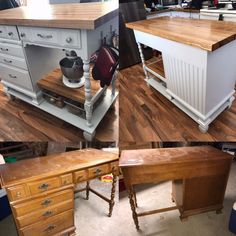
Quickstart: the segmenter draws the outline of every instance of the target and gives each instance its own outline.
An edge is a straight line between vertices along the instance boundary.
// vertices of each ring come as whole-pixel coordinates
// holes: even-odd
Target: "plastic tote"
[[[236,234],[236,201],[233,206],[233,207],[230,218],[229,225],[229,229],[232,233]]]
[[[0,220],[4,219],[5,218],[11,214],[11,210],[8,199],[6,193],[7,192],[3,189],[0,189]]]

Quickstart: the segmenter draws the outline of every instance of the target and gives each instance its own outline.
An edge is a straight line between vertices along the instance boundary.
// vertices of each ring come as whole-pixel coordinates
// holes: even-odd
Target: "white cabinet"
[[[15,40],[19,40],[19,37],[16,26],[8,26],[0,25],[0,38],[3,38]]]
[[[177,17],[190,18],[199,19],[200,15],[199,17],[200,14],[196,12],[188,12],[178,11],[174,10],[176,11],[171,11],[158,13],[149,15],[148,14],[147,19],[156,18],[166,16]]]

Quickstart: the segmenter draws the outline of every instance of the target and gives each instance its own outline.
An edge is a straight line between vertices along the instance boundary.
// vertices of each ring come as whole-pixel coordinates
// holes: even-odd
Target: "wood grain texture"
[[[154,35],[177,42],[185,44],[205,50],[209,51],[213,51],[222,46],[234,40],[236,36],[236,23],[232,22],[218,21],[206,20],[192,19],[176,17],[159,17],[161,18],[138,21],[126,24],[126,27],[139,31]]]
[[[77,88],[72,89],[64,85],[62,81],[62,75],[63,77],[61,70],[57,68],[45,76],[40,80],[37,83],[39,87],[50,91],[60,95],[78,102],[83,103],[85,102],[85,97],[84,86]],[[93,97],[100,88],[100,81],[95,81],[92,77],[90,80],[91,85],[91,89],[90,92]]]
[[[207,133],[205,135],[199,131],[198,126],[194,121],[162,95],[150,87],[149,88],[143,78],[145,78],[141,64],[139,64],[120,71],[119,79],[120,91],[119,101],[121,105],[119,107],[119,138],[120,142],[137,142],[160,141],[223,141],[236,141],[236,103],[234,100],[232,107],[221,114],[211,124]]]
[[[108,21],[118,14],[118,4],[111,3],[91,3],[69,4],[44,5],[43,4],[41,10],[39,6],[35,7],[21,7],[12,9],[4,10],[0,12],[0,24],[9,25],[20,25],[25,26],[46,27],[63,28],[78,29],[94,29]]]
[[[3,91],[2,85],[0,85],[0,140],[4,141],[56,141],[61,142],[76,141],[84,140],[83,131],[33,106],[18,99],[14,101],[10,101]],[[96,130],[95,140],[100,141],[114,141],[118,140],[118,101],[117,99],[114,109],[110,109],[101,122],[98,126]]]
[[[40,157],[19,161],[15,163],[7,164],[0,166],[0,174],[3,187],[7,187],[14,184],[14,183],[27,182],[46,177],[51,175],[52,176],[63,174],[77,170],[83,169],[119,160],[118,159],[118,155],[110,152],[107,152],[95,149],[85,149],[81,150],[57,154],[53,154],[46,157]]]

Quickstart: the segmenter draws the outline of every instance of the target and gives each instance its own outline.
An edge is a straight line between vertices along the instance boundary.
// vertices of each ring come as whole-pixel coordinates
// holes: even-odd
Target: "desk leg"
[[[134,199],[134,195],[133,188],[132,186],[130,187],[129,187],[128,191],[129,197],[128,195],[129,199],[131,208],[134,222],[137,230],[139,230],[138,217],[136,211],[135,203]]]
[[[87,126],[90,127],[92,126],[92,116],[93,104],[91,102],[91,97],[92,99],[91,92],[90,74],[90,63],[89,59],[85,59],[87,60],[83,60],[84,66],[83,64],[83,68],[84,72],[83,75],[85,79],[85,83],[84,87],[85,91],[85,102],[84,106],[86,114]]]
[[[113,209],[115,203],[114,199],[115,195],[115,191],[117,179],[117,177],[114,173],[113,175],[113,179],[111,191],[111,196],[109,204],[109,212],[108,216],[111,217]]]
[[[86,184],[86,200],[90,199],[89,198],[89,190],[90,186],[89,185],[89,181],[87,181]]]
[[[143,66],[144,73],[145,75],[145,79],[149,80],[148,79],[148,74],[146,68],[144,56],[142,50],[141,44],[139,43],[137,43],[139,51],[140,56]]]
[[[137,202],[136,193],[134,187],[132,185],[132,187],[134,198],[135,207],[137,208],[138,207]]]

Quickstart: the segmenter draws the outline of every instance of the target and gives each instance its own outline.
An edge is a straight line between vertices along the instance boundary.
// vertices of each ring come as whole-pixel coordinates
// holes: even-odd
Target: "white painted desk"
[[[67,4],[51,5],[42,9],[38,9],[27,7],[23,7],[1,11],[0,14],[0,73],[5,92],[11,97],[17,97],[83,130],[85,139],[90,140],[94,137],[96,128],[118,96],[118,92],[115,91],[115,78],[112,83],[113,87],[112,90],[108,90],[100,105],[93,111],[93,104],[106,89],[100,89],[93,98],[90,92],[90,76],[89,69],[90,55],[100,48],[102,38],[106,37],[109,42],[112,30],[118,32],[118,5],[111,3],[86,3],[84,4]],[[58,108],[52,105],[42,98],[42,93],[37,85],[37,81],[54,69],[59,67],[59,62],[65,55],[64,50],[74,50],[83,59],[85,84],[84,88],[85,96],[85,101],[84,106],[86,113],[86,120],[69,112],[64,108]]]
[[[199,124],[199,129],[203,132],[207,132],[210,123],[222,112],[228,107],[230,107],[234,98],[234,89],[236,77],[236,63],[235,59],[236,47],[236,24],[229,22],[221,22],[205,20],[189,19],[176,17],[162,17],[160,18],[141,21],[126,24],[127,27],[133,29],[140,53],[144,69],[146,82],[166,97]],[[141,44],[149,46],[162,52],[162,57],[164,66],[165,78],[151,69],[144,60],[143,54],[141,48]]]

